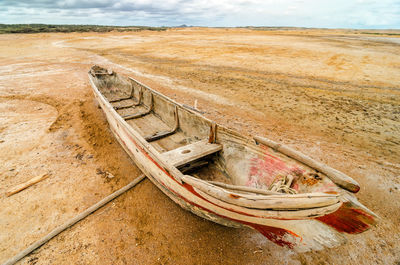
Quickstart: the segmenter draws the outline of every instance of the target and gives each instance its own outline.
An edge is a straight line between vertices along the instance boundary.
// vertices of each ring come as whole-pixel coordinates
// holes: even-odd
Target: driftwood
[[[314,169],[324,174],[331,179],[334,183],[343,188],[354,193],[358,192],[360,188],[359,184],[355,180],[343,173],[311,158],[289,147],[282,144],[277,143],[273,141],[263,137],[255,136],[254,138],[256,142],[258,142],[268,146],[292,158],[297,160]]]
[[[36,249],[43,245],[54,237],[83,219],[92,213],[112,200],[119,196],[133,187],[146,177],[143,173],[142,175],[138,177],[127,185],[106,197],[94,205],[90,207],[84,211],[68,221],[62,225],[56,228],[48,234],[25,249],[10,259],[6,261],[3,265],[11,265],[16,263],[23,258],[32,252]]]
[[[49,176],[50,175],[46,173],[35,177],[24,183],[18,185],[12,188],[6,192],[7,197],[8,197],[17,193],[39,182],[43,180]]]

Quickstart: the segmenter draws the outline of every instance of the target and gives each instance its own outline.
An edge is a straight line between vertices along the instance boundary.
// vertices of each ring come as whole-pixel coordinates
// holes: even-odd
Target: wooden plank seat
[[[144,112],[140,113],[130,114],[122,116],[122,118],[124,118],[126,120],[132,119],[139,118],[148,114],[152,112],[153,108],[153,95],[151,94],[150,98],[150,102],[148,108]]]
[[[120,102],[126,100],[132,99],[132,96],[128,96],[130,97],[121,98],[110,100],[109,99],[109,103],[113,103]]]
[[[134,99],[134,88],[132,88],[132,89],[129,96],[127,97],[121,98],[110,100],[109,99],[109,103],[113,103],[120,102],[125,100]],[[141,104],[142,99],[143,91],[141,88],[139,91],[138,101],[137,105]],[[133,105],[134,106],[136,103]]]
[[[177,131],[179,127],[179,123],[178,108],[179,107],[175,106],[174,115],[174,117],[175,121],[174,126],[172,129],[165,131],[158,132],[151,135],[145,136],[146,141],[150,142],[155,141],[173,134]]]
[[[176,167],[179,167],[190,163],[222,150],[222,145],[210,143],[206,140],[202,140],[188,145],[183,146],[173,150],[163,153],[162,152],[162,157],[169,163]]]
[[[126,115],[122,116],[125,120],[128,120],[142,117],[150,113],[151,111],[151,109],[146,110],[145,112],[133,114]]]
[[[142,98],[143,92],[141,89],[139,92],[138,99],[136,99],[132,96],[128,99],[131,99],[135,101],[137,101],[130,105],[122,106],[114,106],[115,111],[116,110],[119,110],[128,108],[138,106],[142,104]],[[133,91],[132,94],[133,96]]]
[[[138,106],[142,103],[141,102],[133,98],[130,99],[135,101],[134,102],[134,103],[128,105],[118,106],[114,106],[112,107],[116,110],[119,110]]]

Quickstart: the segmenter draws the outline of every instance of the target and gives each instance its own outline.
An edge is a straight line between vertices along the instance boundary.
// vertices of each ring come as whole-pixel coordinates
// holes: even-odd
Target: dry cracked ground
[[[207,117],[245,134],[262,135],[289,145],[354,177],[363,186],[358,195],[360,201],[380,216],[378,225],[365,233],[349,237],[346,244],[336,248],[300,253],[276,246],[254,231],[223,227],[197,217],[179,208],[147,180],[137,186],[73,227],[67,230],[21,261],[20,264],[355,264],[400,264],[400,32],[336,30],[284,30],[214,29],[189,28],[155,32],[146,31],[131,33],[16,34],[0,36],[0,263],[5,261],[56,227],[141,174],[110,133],[103,115],[94,102],[87,76],[88,68],[95,63],[134,77],[172,98],[187,105],[193,105],[195,100]],[[43,173],[50,173],[47,179],[11,197],[5,197],[6,190]],[[114,177],[109,179],[104,172],[110,172]]]

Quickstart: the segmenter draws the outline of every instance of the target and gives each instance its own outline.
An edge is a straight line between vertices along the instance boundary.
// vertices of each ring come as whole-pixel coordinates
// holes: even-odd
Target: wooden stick
[[[289,147],[282,144],[277,143],[264,137],[254,136],[255,141],[266,145],[294,159],[299,161],[312,168],[324,174],[331,179],[334,183],[343,188],[354,193],[358,192],[360,188],[359,184],[355,180],[343,173],[311,158]]]
[[[35,177],[24,183],[18,185],[12,188],[6,192],[6,196],[8,197],[21,191],[43,180],[49,176],[50,175],[46,173]]]
[[[41,239],[37,241],[21,252],[5,262],[3,265],[13,265],[36,249],[43,245],[51,239],[65,230],[83,219],[112,200],[119,196],[133,187],[146,177],[143,173],[142,175],[138,177],[127,185],[106,197],[100,201],[68,221],[62,225],[56,228],[47,235]]]

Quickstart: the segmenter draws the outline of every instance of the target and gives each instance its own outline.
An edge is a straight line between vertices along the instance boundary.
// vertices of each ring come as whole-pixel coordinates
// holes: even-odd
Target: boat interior
[[[135,130],[139,133],[171,164],[183,173],[219,186],[227,188],[234,186],[243,187],[242,192],[271,194],[284,193],[305,193],[317,190],[322,192],[336,187],[328,178],[312,169],[279,153],[257,144],[252,138],[243,136],[229,129],[218,125],[199,114],[196,109],[179,104],[135,80],[97,66],[94,66],[90,72],[97,87],[101,93],[119,115]],[[278,179],[285,179],[289,189],[281,190],[279,186],[275,185]]]
[[[97,69],[96,74],[97,80],[102,80],[97,84],[100,91],[118,113],[129,125],[143,136],[167,161],[180,170],[183,174],[189,173],[193,176],[206,180],[220,181],[220,182],[232,184],[232,180],[224,169],[223,164],[219,163],[218,154],[222,149],[222,145],[217,143],[215,131],[217,129],[215,124],[205,119],[200,118],[192,111],[176,103],[176,104],[132,79],[128,78],[122,78],[116,74],[109,75],[104,69]]]

